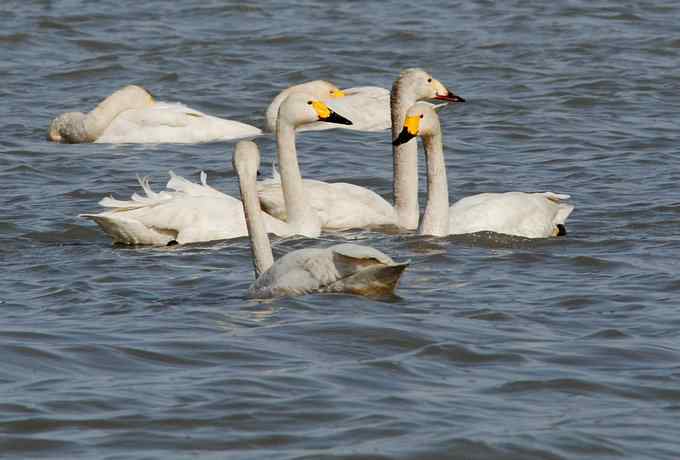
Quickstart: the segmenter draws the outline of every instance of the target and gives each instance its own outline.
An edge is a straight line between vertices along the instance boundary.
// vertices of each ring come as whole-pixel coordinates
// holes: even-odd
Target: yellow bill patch
[[[318,115],[321,120],[325,119],[330,117],[331,113],[331,111],[329,107],[321,101],[316,100],[312,102],[312,107],[314,108]]]
[[[417,136],[419,131],[420,117],[421,116],[416,115],[414,116],[406,117],[405,121],[404,126],[412,136]]]
[[[330,95],[334,98],[338,98],[345,97],[346,94],[341,90],[340,89],[336,89],[332,91],[331,91]]]

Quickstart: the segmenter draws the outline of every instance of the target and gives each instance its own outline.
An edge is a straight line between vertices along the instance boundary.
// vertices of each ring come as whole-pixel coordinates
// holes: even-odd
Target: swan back
[[[266,130],[269,132],[275,132],[279,109],[284,100],[291,94],[300,93],[307,94],[315,99],[327,99],[331,97],[342,97],[344,94],[338,87],[327,81],[323,80],[312,81],[292,86],[280,92],[273,100],[268,107],[265,114],[266,122]]]
[[[385,296],[393,293],[408,263],[396,263],[384,253],[369,247],[350,244],[342,244],[324,248],[309,248],[293,251],[283,256],[268,270],[259,277],[249,290],[249,296],[259,298],[298,295],[315,292],[326,293],[346,293],[370,296]]]

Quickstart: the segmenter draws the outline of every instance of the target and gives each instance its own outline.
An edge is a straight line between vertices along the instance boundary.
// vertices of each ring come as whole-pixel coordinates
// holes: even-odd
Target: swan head
[[[252,141],[241,141],[237,143],[232,161],[234,169],[236,170],[239,177],[248,178],[255,180],[259,170],[260,162],[260,154],[257,145]]]
[[[465,102],[465,99],[455,94],[447,88],[438,80],[433,78],[431,74],[419,68],[410,68],[401,72],[400,76],[395,83],[394,91],[399,92],[401,88],[407,87],[412,91],[417,100],[430,99],[435,99],[450,102]]]
[[[393,141],[393,145],[400,145],[409,141],[416,136],[426,137],[435,135],[441,133],[439,118],[432,104],[425,102],[417,102],[408,109],[403,128],[398,137]]]
[[[283,121],[295,127],[319,121],[348,125],[352,125],[352,122],[328,107],[325,103],[311,95],[299,93],[293,93],[284,100],[279,109],[278,119],[280,124]]]
[[[84,128],[85,113],[77,112],[68,112],[60,115],[51,121],[48,130],[48,140],[55,142],[74,143],[83,142],[87,141]]]
[[[315,80],[289,87],[279,93],[273,100],[267,108],[265,115],[266,121],[266,129],[271,132],[275,132],[278,114],[281,103],[289,96],[296,93],[302,93],[307,94],[316,99],[324,99],[344,97],[346,94],[335,85],[325,80]]]

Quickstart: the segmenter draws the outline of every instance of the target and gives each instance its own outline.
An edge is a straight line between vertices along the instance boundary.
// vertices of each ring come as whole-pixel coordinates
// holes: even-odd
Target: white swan
[[[381,131],[390,128],[390,93],[387,89],[371,86],[350,88],[341,90],[331,83],[321,80],[314,81],[290,87],[278,94],[268,107],[265,115],[266,121],[266,130],[274,133],[276,126],[276,117],[278,113],[278,106],[288,95],[294,92],[304,92],[323,100],[331,109],[351,120],[354,124],[342,128],[359,131]],[[340,126],[319,122],[301,126],[298,130],[303,131],[333,129]]]
[[[171,243],[181,244],[246,236],[247,230],[242,204],[239,200],[224,194],[207,185],[203,174],[201,184],[195,184],[171,173],[171,178],[166,187],[170,190],[157,193],[153,192],[146,181],[141,181],[146,196],[133,195],[131,200],[125,202],[105,197],[99,204],[112,210],[96,214],[82,214],[81,217],[93,220],[113,239],[114,243],[163,245]],[[326,105],[303,94],[292,94],[281,104],[277,134],[278,152],[284,194],[289,202],[301,202],[304,193],[295,148],[295,126],[322,120],[333,123],[349,124],[350,122],[329,109]],[[302,205],[296,207],[286,223],[269,216],[263,217],[267,231],[280,236],[295,234],[313,237],[320,234],[320,222],[309,206]]]
[[[259,129],[243,123],[211,116],[177,103],[156,102],[149,92],[139,86],[130,85],[116,91],[99,104],[96,108],[87,114],[72,112],[60,115],[50,123],[48,135],[49,140],[58,142],[77,143],[93,142],[100,143],[195,143],[255,136],[261,133]]]
[[[48,133],[49,140],[70,143],[196,143],[222,141],[259,136],[263,133],[259,128],[240,122],[211,116],[178,103],[156,102],[149,92],[139,86],[130,85],[118,90],[109,96],[92,111],[87,114],[72,112],[60,115],[51,122]],[[270,105],[267,112],[267,120],[272,117],[275,125],[276,115],[281,102],[291,93],[305,93],[317,99],[331,99],[344,97],[344,93],[331,83],[319,80],[304,83],[287,89],[279,94]]]
[[[332,230],[341,230],[395,224],[409,229],[417,227],[418,217],[418,191],[417,152],[412,150],[416,143],[412,145],[394,146],[394,169],[393,174],[395,203],[394,207],[378,194],[366,188],[346,183],[328,183],[309,179],[304,181],[305,189],[311,200],[311,204],[321,219],[323,229]],[[393,86],[391,97],[392,124],[399,127],[392,130],[398,132],[403,124],[405,111],[419,99],[437,99],[462,103],[464,99],[450,92],[443,84],[421,69],[408,69],[401,73]],[[260,182],[258,190],[262,207],[268,213],[281,219],[286,219],[284,202],[279,179],[275,178]]]
[[[570,196],[550,192],[542,193],[509,192],[505,193],[483,193],[464,198],[456,202],[449,208],[448,188],[442,143],[442,135],[438,116],[431,104],[417,102],[407,112],[403,129],[394,141],[395,145],[403,144],[418,136],[422,138],[426,153],[428,182],[427,187],[427,204],[419,229],[419,234],[439,236],[487,231],[530,238],[538,238],[565,235],[566,231],[565,222],[575,206],[562,202]]]
[[[407,263],[398,264],[385,254],[370,247],[351,244],[341,244],[323,248],[308,248],[290,252],[274,262],[271,247],[265,226],[262,220],[263,214],[260,209],[256,188],[256,175],[259,165],[259,153],[256,145],[249,141],[242,141],[237,144],[234,156],[234,165],[239,177],[241,196],[244,206],[254,264],[256,279],[248,291],[248,296],[256,298],[266,298],[299,295],[316,292],[347,293],[372,296],[393,294]],[[289,215],[300,215],[306,213],[310,208],[304,195],[297,197],[286,196]],[[318,220],[312,215],[311,225],[318,225]]]

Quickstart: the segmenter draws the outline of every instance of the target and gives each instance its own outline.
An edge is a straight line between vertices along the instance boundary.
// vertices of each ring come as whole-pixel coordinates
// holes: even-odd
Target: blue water
[[[143,459],[193,458],[284,459],[510,459],[679,458],[677,418],[680,413],[679,277],[678,124],[679,5],[655,0],[636,2],[403,2],[160,2],[9,1],[0,4],[0,99],[3,109],[0,149],[0,454],[2,458]],[[402,68],[422,66],[468,101],[441,112],[451,199],[486,191],[545,190],[571,194],[575,206],[565,238],[535,241],[485,235],[425,239],[410,233],[350,232],[311,239],[276,240],[276,256],[293,249],[350,240],[371,245],[411,264],[393,301],[384,302],[334,294],[261,302],[244,299],[253,274],[245,238],[172,248],[115,247],[93,223],[77,218],[78,213],[97,211],[102,196],[128,197],[139,188],[134,175],[151,175],[155,189],[163,187],[169,169],[195,180],[203,169],[214,186],[238,196],[231,160],[234,144],[182,145],[65,145],[46,142],[47,124],[58,112],[88,109],[123,84],[144,84],[161,100],[182,102],[207,113],[261,126],[265,108],[275,93],[292,84],[323,77],[342,87],[369,85],[390,87]],[[298,149],[304,176],[367,185],[391,200],[390,134],[331,131],[301,134]],[[275,150],[271,138],[259,140],[266,164]]]

